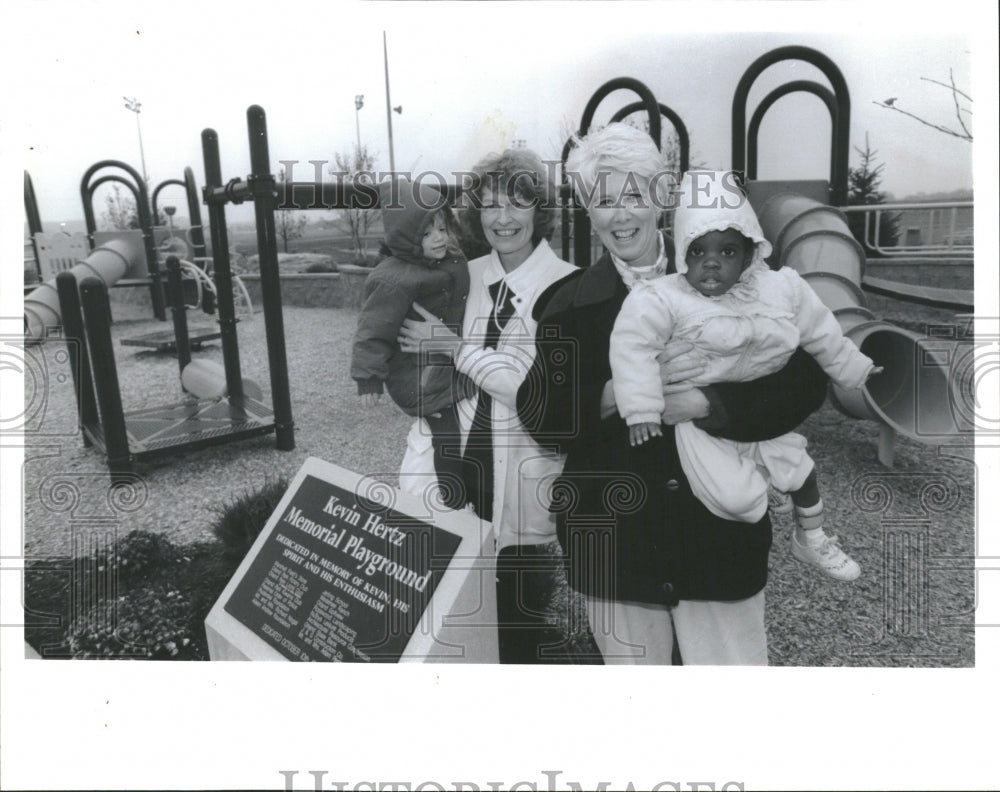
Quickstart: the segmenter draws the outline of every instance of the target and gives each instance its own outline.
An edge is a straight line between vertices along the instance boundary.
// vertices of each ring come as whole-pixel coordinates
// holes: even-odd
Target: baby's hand
[[[662,429],[659,423],[646,422],[633,425],[629,427],[629,440],[631,446],[641,445],[652,437],[658,436],[662,436]]]
[[[371,408],[379,404],[380,400],[381,394],[377,393],[366,393],[360,395],[361,404],[365,408]]]
[[[866,379],[866,381],[876,375],[881,374],[884,370],[884,366],[875,366],[869,373]]]

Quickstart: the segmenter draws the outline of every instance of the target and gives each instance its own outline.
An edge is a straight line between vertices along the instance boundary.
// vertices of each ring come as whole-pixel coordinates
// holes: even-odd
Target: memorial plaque
[[[489,661],[495,650],[495,606],[491,597],[492,579],[483,551],[488,525],[462,512],[426,512],[426,507],[389,486],[311,458],[301,469],[205,623],[212,659],[276,659],[353,662],[396,662],[402,659],[457,659]],[[469,617],[463,637],[446,621],[451,612]],[[429,607],[447,574],[450,583],[434,609]]]

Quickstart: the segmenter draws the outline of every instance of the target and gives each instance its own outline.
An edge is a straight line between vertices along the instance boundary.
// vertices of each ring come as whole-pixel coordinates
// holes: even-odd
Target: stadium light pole
[[[360,94],[355,96],[356,124],[357,143],[358,155],[360,158],[361,145],[359,119],[359,111],[364,107],[364,95]]]
[[[129,97],[123,96],[125,104],[125,108],[135,113],[136,117],[137,130],[140,149],[140,154],[142,170],[144,182],[148,185],[148,178],[144,156],[144,150],[143,146],[139,116],[141,108],[141,103],[134,97]]]

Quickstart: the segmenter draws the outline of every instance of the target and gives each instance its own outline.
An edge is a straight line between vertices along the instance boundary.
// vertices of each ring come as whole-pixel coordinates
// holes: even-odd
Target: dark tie
[[[493,490],[492,402],[492,396],[480,389],[477,406],[466,445],[465,455],[464,478],[469,501],[473,504],[476,514],[482,519],[492,522]],[[502,279],[488,287],[492,300],[492,306],[483,347],[496,349],[503,329],[514,312],[513,293]]]

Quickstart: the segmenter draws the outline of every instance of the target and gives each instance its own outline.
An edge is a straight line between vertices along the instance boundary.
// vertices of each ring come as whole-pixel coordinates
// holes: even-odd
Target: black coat
[[[573,273],[551,287],[538,302],[537,357],[517,397],[520,420],[538,442],[568,455],[563,474],[554,486],[553,505],[571,587],[583,593],[609,599],[672,604],[679,599],[736,600],[754,595],[765,586],[772,527],[767,516],[755,524],[724,520],[712,514],[695,497],[682,470],[671,426],[664,426],[664,436],[635,447],[629,446],[627,425],[619,415],[600,419],[600,395],[611,374],[608,355],[610,334],[628,291],[606,253],[593,267]],[[822,404],[828,378],[816,362],[800,348],[782,371],[751,382],[715,385],[703,389],[712,404],[712,417],[695,423],[715,435],[746,441],[769,439],[792,430]]]

